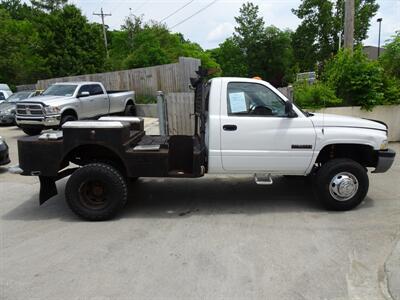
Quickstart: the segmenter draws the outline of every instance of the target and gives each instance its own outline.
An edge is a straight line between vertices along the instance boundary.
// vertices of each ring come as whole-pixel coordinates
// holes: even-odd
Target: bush
[[[380,61],[386,73],[390,75],[391,76],[397,77],[397,79],[400,79],[400,31],[397,31],[390,41],[390,42],[385,45],[385,50],[380,57]]]
[[[371,61],[362,52],[361,48],[356,48],[353,54],[347,50],[342,50],[332,59],[327,64],[323,73],[323,79],[334,91],[336,95],[344,100],[344,104],[350,106],[360,106],[364,109],[371,110],[375,105],[384,104],[384,74],[383,70],[377,61]]]
[[[304,83],[299,83],[294,86],[294,100],[296,104],[303,108],[310,108],[315,109],[332,106],[337,106],[342,104],[342,99],[337,98],[333,90],[329,87],[323,83],[318,82],[311,85]]]
[[[389,76],[385,76],[383,83],[384,95],[384,104],[392,105],[393,104],[400,104],[400,80],[395,77]]]
[[[137,104],[152,104],[157,103],[157,98],[155,96],[143,95],[136,95],[135,102]]]

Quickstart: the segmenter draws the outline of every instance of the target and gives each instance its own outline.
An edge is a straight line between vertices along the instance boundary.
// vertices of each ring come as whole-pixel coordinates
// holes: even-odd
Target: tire
[[[135,105],[129,104],[127,104],[125,108],[124,115],[127,116],[136,116],[136,110]]]
[[[84,166],[74,172],[68,180],[65,191],[66,201],[71,210],[77,215],[85,220],[94,221],[99,221],[108,220],[114,217],[125,205],[127,201],[127,185],[125,179],[117,169],[107,164],[99,163],[93,163]]]
[[[315,176],[314,189],[318,198],[328,210],[344,211],[352,209],[360,204],[364,199],[367,194],[369,186],[369,180],[365,168],[358,163],[350,159],[333,159],[324,164],[318,171]]]
[[[62,125],[69,121],[75,121],[78,119],[73,115],[64,115],[66,116],[62,116],[60,123],[60,127],[62,127]]]
[[[21,128],[25,134],[30,135],[28,136],[33,136],[38,135],[42,132],[43,128],[39,126],[40,127],[26,127],[25,126],[21,127]]]

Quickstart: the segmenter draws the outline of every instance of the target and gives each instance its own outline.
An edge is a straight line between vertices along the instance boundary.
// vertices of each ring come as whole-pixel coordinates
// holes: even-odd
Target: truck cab
[[[197,77],[191,81],[195,91],[195,129],[192,135],[156,136],[146,135],[141,118],[106,117],[96,121],[65,122],[62,132],[44,134],[36,137],[23,138],[18,141],[21,174],[39,176],[41,185],[40,204],[57,194],[55,182],[61,178],[71,175],[66,186],[66,200],[71,209],[80,217],[90,220],[103,220],[112,218],[127,202],[127,181],[141,177],[200,177],[206,174],[254,174],[256,184],[273,184],[272,175],[312,176],[317,196],[328,209],[347,210],[355,207],[362,202],[368,191],[368,167],[376,173],[388,171],[396,154],[387,147],[387,126],[381,122],[340,116],[312,114],[303,111],[294,105],[274,87],[262,80],[243,78],[222,78],[206,79],[207,71],[200,69]]]

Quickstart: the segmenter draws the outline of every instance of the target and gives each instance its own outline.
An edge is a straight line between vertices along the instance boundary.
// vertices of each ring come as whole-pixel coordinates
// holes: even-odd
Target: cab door
[[[105,95],[100,85],[96,84],[89,84],[81,86],[81,87],[78,93],[78,96],[81,102],[82,111],[81,118],[90,118],[106,114],[108,113],[108,104],[109,106],[107,95]],[[88,92],[88,95],[82,96],[84,92]]]
[[[285,101],[269,87],[261,81],[257,84],[253,81],[235,82],[225,82],[221,95],[221,156],[223,169],[229,172],[251,173],[255,172],[303,174],[307,170],[312,158],[315,144],[316,134],[311,120],[298,112],[289,117],[285,112]]]

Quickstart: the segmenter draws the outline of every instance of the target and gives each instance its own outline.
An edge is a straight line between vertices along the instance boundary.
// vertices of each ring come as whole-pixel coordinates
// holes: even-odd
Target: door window
[[[84,92],[89,92],[89,95],[91,95],[91,90],[90,85],[83,85],[80,89],[78,94],[80,95],[81,94]]]
[[[5,97],[3,92],[0,92],[0,100],[5,100]]]
[[[96,84],[90,86],[90,94],[93,95],[98,95],[103,94],[103,90],[100,85]]]
[[[257,83],[236,82],[228,83],[228,92],[227,101],[228,115],[235,116],[254,116],[277,117],[286,117],[285,110],[285,104],[283,100],[271,90],[265,86]]]

